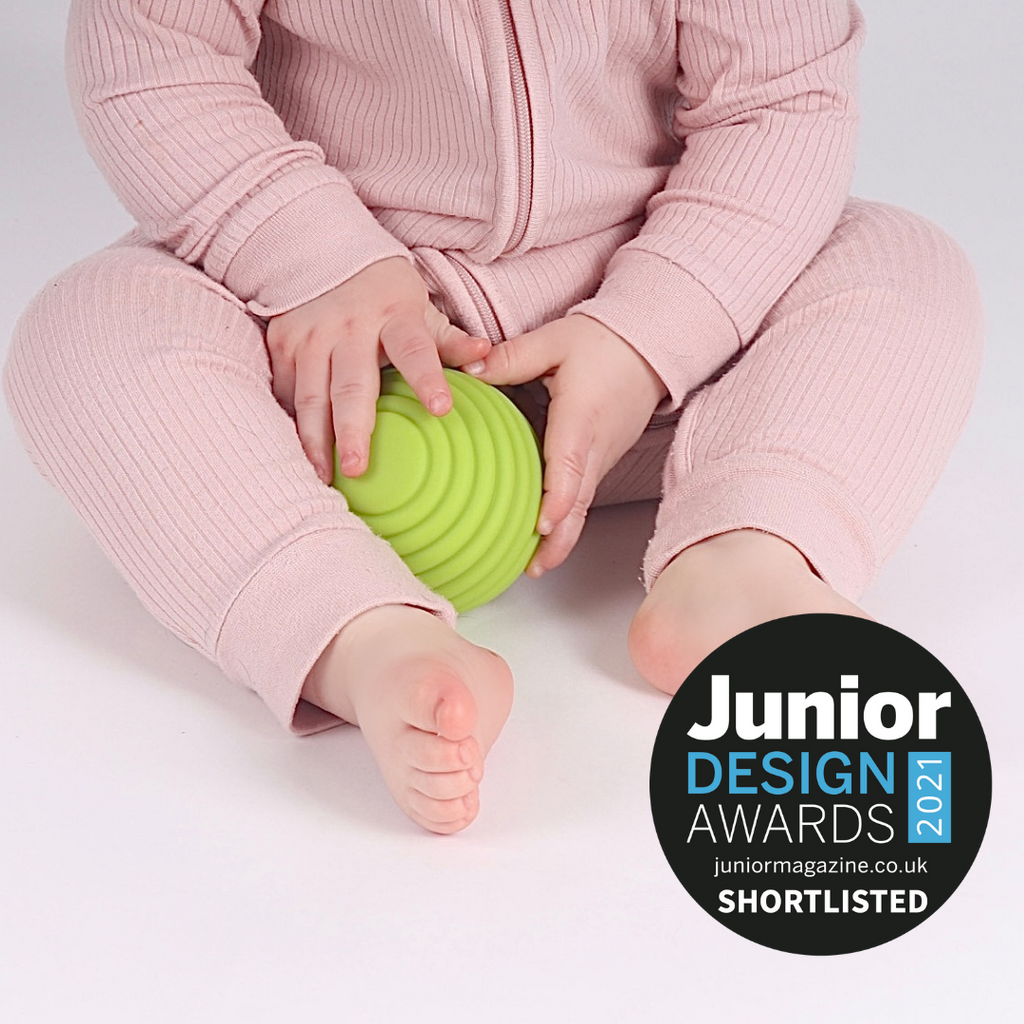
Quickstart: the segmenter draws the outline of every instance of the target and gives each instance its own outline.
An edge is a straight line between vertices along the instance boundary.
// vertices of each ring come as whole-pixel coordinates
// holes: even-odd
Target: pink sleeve
[[[261,0],[73,0],[68,39],[68,67],[73,103],[89,148],[115,191],[147,235],[230,289],[258,315],[269,316],[294,307],[329,290],[372,262],[409,251],[379,225],[340,171],[327,166],[320,147],[291,138],[250,72],[260,39]]]
[[[682,98],[673,125],[685,148],[661,191],[648,202],[646,221],[638,236],[615,252],[597,294],[572,309],[596,318],[628,340],[662,376],[674,405],[751,339],[764,316],[824,243],[838,221],[851,181],[857,120],[854,61],[863,37],[862,17],[855,5],[844,0],[816,0],[785,4],[771,0],[679,0],[678,9],[679,90]]]

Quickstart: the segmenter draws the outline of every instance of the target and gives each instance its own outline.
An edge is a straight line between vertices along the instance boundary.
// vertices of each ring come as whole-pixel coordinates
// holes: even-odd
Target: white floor
[[[855,192],[917,209],[948,228],[971,253],[985,289],[991,343],[973,418],[946,475],[915,529],[864,601],[870,612],[919,641],[948,665],[970,694],[987,731],[995,769],[992,820],[977,863],[953,898],[920,928],[884,947],[851,956],[812,959],[765,950],[720,927],[691,901],[663,862],[645,795],[650,748],[667,701],[643,687],[624,654],[624,631],[641,595],[636,569],[654,510],[640,505],[595,514],[581,547],[566,568],[538,583],[526,582],[463,620],[465,634],[506,654],[518,674],[518,699],[509,727],[490,758],[482,817],[458,838],[421,834],[393,808],[354,728],[301,741],[286,736],[254,697],[222,682],[218,672],[152,622],[57,494],[38,478],[4,417],[1,423],[0,594],[0,1019],[12,1022],[253,1022],[291,1020],[648,1020],[907,1022],[1019,1021],[1022,893],[1021,633],[1024,628],[1024,417],[1018,397],[1024,366],[1014,295],[1024,275],[1021,181],[1024,8],[989,0],[965,6],[952,0],[865,2],[871,32],[862,64],[865,118]],[[128,221],[90,164],[72,124],[61,75],[62,0],[40,0],[8,16],[0,45],[5,155],[0,172],[0,222],[8,240],[0,282],[0,333],[4,346],[17,313],[49,276],[115,237]]]

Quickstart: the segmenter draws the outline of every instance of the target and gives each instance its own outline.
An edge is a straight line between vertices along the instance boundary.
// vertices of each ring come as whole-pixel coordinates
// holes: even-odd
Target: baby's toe
[[[401,693],[398,711],[403,720],[417,729],[455,741],[468,737],[475,727],[478,713],[476,702],[470,690],[454,671],[445,665],[437,665],[425,670],[421,668]]]
[[[477,741],[472,736],[455,742],[411,727],[399,738],[399,755],[405,763],[418,770],[433,773],[454,772],[468,769],[474,766],[482,767],[483,761]]]
[[[414,770],[410,775],[409,784],[410,788],[427,797],[439,800],[451,800],[466,796],[475,790],[482,776],[482,770],[475,766],[471,769],[455,772],[431,773]]]
[[[408,791],[405,803],[408,814],[424,827],[432,831],[448,833],[464,828],[475,818],[479,810],[479,794],[475,787],[472,792],[458,798],[443,800],[427,796],[414,790]]]
[[[409,814],[410,819],[427,831],[440,835],[448,835],[457,833],[469,826],[473,821],[476,815],[471,815],[457,821],[448,823],[440,823],[432,822],[419,818],[413,814]]]

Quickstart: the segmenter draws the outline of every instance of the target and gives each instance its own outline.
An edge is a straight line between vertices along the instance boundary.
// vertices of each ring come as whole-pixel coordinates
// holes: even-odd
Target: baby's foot
[[[362,729],[395,801],[408,816],[431,832],[453,833],[469,825],[479,811],[479,784],[484,772],[484,759],[509,715],[513,690],[511,672],[501,657],[462,638],[440,619],[423,610],[400,605],[387,605],[367,611],[345,626],[320,657],[307,678],[302,696]]]
[[[753,626],[775,618],[806,613],[823,612],[870,618],[866,613],[831,589],[811,568],[799,550],[777,536],[748,528],[716,535],[681,551],[660,574],[633,620],[629,634],[630,655],[640,674],[656,687],[673,695],[692,670],[720,644]]]

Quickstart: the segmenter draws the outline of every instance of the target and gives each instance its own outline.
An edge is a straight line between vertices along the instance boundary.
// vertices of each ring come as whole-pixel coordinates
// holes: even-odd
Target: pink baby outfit
[[[386,603],[411,603],[452,619],[451,607],[423,587],[314,475],[290,419],[272,398],[265,320],[322,294],[373,262],[394,255],[411,259],[452,321],[497,343],[574,310],[616,330],[656,368],[671,394],[650,430],[605,483],[605,501],[646,495],[664,463],[664,498],[644,568],[648,584],[682,547],[732,527],[761,527],[796,544],[830,585],[852,598],[865,587],[915,516],[941,470],[969,408],[980,360],[981,325],[976,286],[963,254],[935,227],[899,209],[847,199],[855,137],[854,60],[863,35],[859,10],[840,0],[785,4],[772,0],[546,0],[277,0],[76,0],[68,44],[72,93],[89,147],[140,228],[52,281],[20,320],[5,370],[5,391],[23,441],[41,471],[67,495],[144,602],[172,631],[261,695],[282,722],[303,733],[337,722],[298,698],[307,671],[334,634],[359,612]]]

